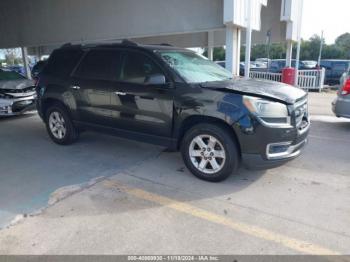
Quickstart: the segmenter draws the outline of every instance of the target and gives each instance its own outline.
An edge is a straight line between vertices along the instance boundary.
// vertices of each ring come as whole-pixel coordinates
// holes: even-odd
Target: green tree
[[[213,50],[213,60],[216,61],[224,61],[225,59],[225,49],[222,47],[215,47]],[[207,57],[208,53],[207,51],[209,50],[205,49],[204,53],[202,54]]]
[[[336,45],[325,45],[322,54],[322,59],[345,59],[350,57],[347,57],[345,51],[340,47]]]
[[[15,65],[21,63],[21,58],[20,49],[16,48],[12,48],[10,49],[4,49],[3,51],[5,58],[5,62],[9,65]]]
[[[345,54],[346,58],[350,59],[350,33],[345,33],[341,35],[336,39],[335,44],[338,48],[342,49]]]
[[[341,35],[336,39],[336,43],[331,45],[327,45],[324,40],[323,41],[319,35],[313,35],[309,40],[302,40],[301,45],[300,60],[316,60],[318,59],[321,42],[322,40],[324,46],[322,54],[322,59],[350,59],[350,33],[346,33]],[[262,44],[252,45],[251,58],[252,61],[258,58],[268,58],[268,48],[269,50],[269,57],[272,59],[285,59],[286,55],[286,43],[274,43],[270,45],[270,49],[266,44]],[[220,61],[225,60],[225,49],[221,47],[217,48],[214,48],[214,61]],[[240,56],[242,62],[245,58],[245,46],[242,46]],[[294,43],[293,48],[293,54],[295,58],[297,47],[297,43]],[[206,51],[203,55],[207,55]]]
[[[318,59],[321,42],[321,37],[317,35],[313,35],[309,40],[305,41],[303,40],[301,44],[301,49],[300,56],[301,60],[316,60]],[[294,52],[296,52],[296,47],[297,45],[295,43],[295,47]],[[324,40],[322,40],[323,42],[323,44],[325,44]]]

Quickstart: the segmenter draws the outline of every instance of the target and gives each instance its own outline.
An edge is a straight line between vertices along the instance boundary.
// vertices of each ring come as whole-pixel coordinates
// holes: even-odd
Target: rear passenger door
[[[94,49],[87,52],[83,58],[80,64],[74,73],[73,78],[73,92],[75,92],[79,116],[81,121],[96,125],[111,126],[112,124],[111,115],[111,93],[120,69],[121,54],[118,50],[110,49]]]
[[[141,51],[135,50],[123,51],[123,60],[120,73],[120,77],[117,85],[115,85],[111,97],[112,116],[114,119],[114,126],[117,128],[126,129],[130,131],[164,137],[170,137],[172,129],[173,109],[173,92],[174,90],[169,82],[163,85],[152,85],[146,84],[146,80],[149,76],[158,74],[167,75],[153,57]]]

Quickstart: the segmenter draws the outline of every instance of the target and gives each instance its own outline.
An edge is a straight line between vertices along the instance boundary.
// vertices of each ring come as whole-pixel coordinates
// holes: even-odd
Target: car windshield
[[[3,80],[16,80],[25,79],[25,77],[15,72],[11,71],[4,71],[0,69],[0,81]]]
[[[168,51],[158,51],[163,60],[179,74],[186,82],[191,83],[199,83],[217,81],[222,81],[232,79],[232,74],[228,71],[220,66],[200,55],[190,51],[180,51],[174,50]]]

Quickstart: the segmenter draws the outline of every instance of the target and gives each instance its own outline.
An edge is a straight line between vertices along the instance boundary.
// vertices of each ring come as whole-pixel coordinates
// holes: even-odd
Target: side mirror
[[[145,84],[150,85],[162,85],[166,84],[166,79],[164,75],[160,74],[153,74],[155,75],[151,75],[147,77],[146,76],[145,83]]]

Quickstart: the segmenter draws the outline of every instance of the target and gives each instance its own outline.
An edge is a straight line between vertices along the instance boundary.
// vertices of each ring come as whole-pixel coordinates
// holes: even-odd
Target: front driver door
[[[114,87],[111,97],[111,102],[112,116],[115,120],[115,127],[125,129],[136,132],[151,135],[163,137],[171,137],[173,118],[173,96],[174,90],[170,84],[156,85],[150,85],[146,84],[146,80],[150,75],[159,74],[164,74],[163,70],[152,57],[145,53],[136,51],[124,51],[123,58],[119,82]]]

